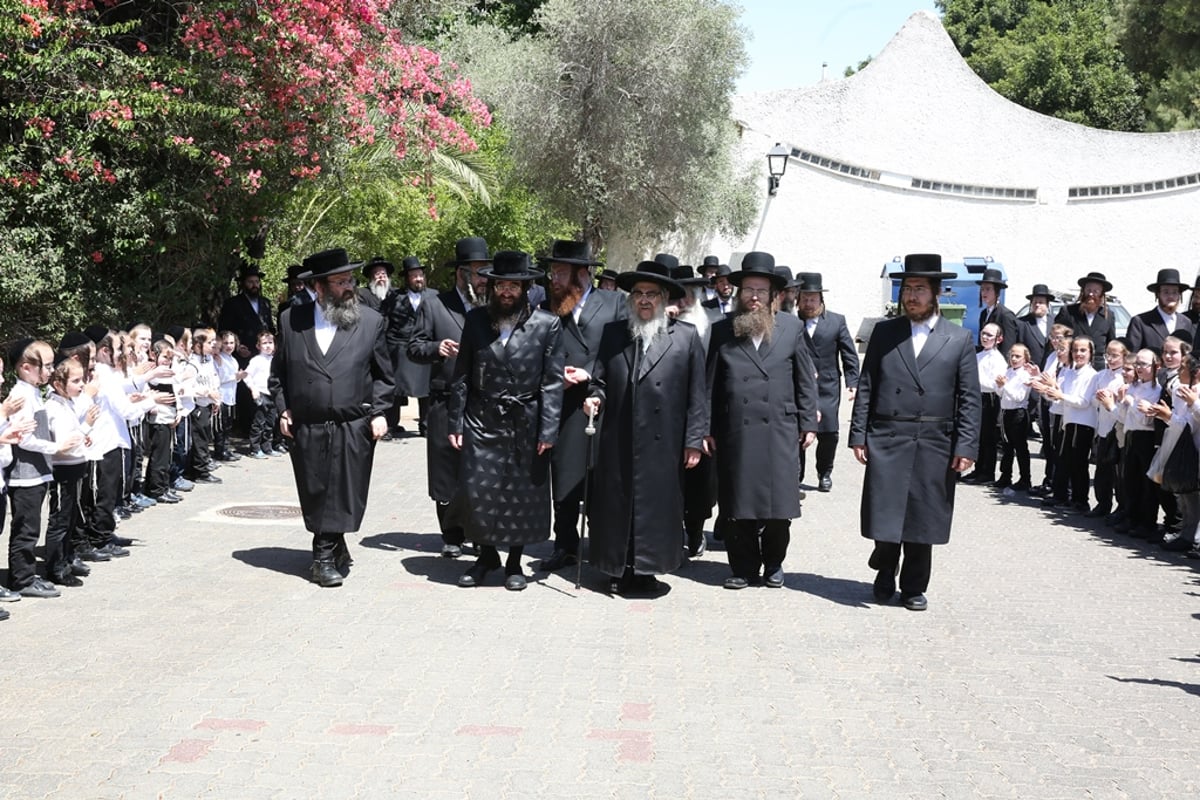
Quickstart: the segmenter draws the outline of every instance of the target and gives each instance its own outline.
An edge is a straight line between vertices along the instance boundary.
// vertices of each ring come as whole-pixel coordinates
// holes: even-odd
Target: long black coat
[[[1029,361],[1040,369],[1044,365],[1047,354],[1047,348],[1049,344],[1048,335],[1044,335],[1038,326],[1036,316],[1031,312],[1018,318],[1019,327],[1018,332],[1018,342],[1026,346],[1030,352]],[[1051,319],[1047,319],[1047,334],[1054,323]]]
[[[1016,314],[1001,303],[997,303],[990,319],[985,323],[986,310],[980,312],[979,323],[980,331],[984,325],[994,323],[1001,329],[1002,339],[997,348],[1006,359],[1013,344],[1018,341],[1019,331],[1019,326]]]
[[[219,329],[236,332],[240,343],[249,349],[252,353],[256,352],[256,336],[263,331],[270,331],[273,335],[277,331],[270,301],[261,295],[258,301],[258,312],[256,313],[250,301],[243,292],[226,300],[222,307],[219,316]]]
[[[1094,343],[1093,368],[1099,371],[1104,369],[1104,352],[1109,342],[1116,338],[1114,319],[1111,312],[1102,305],[1089,325],[1086,315],[1081,309],[1079,302],[1062,307],[1053,321],[1057,324],[1062,324],[1072,329],[1074,337],[1089,337]]]
[[[901,317],[878,323],[872,333],[860,375],[850,430],[850,446],[865,445],[868,460],[861,504],[861,535],[878,541],[944,544],[949,540],[957,476],[951,465],[955,455],[975,459],[978,452],[982,405],[973,337],[967,330],[940,317],[918,356],[914,356],[909,319]]]
[[[414,309],[406,292],[399,292],[389,310],[387,321],[387,339],[393,354],[397,396],[424,398],[430,394],[431,364],[418,362],[409,357],[407,348],[414,338],[420,326],[418,309]],[[426,289],[421,292],[421,305],[439,296],[435,289]]]
[[[461,453],[449,445],[448,404],[457,359],[439,356],[439,344],[444,338],[460,343],[466,310],[461,297],[454,287],[423,301],[418,312],[418,319],[413,336],[407,348],[407,355],[414,362],[431,365],[430,398],[426,416],[427,475],[429,496],[438,503],[450,503],[460,491],[459,469]]]
[[[693,325],[671,323],[664,334],[656,338],[644,355],[635,353],[640,346],[631,339],[624,321],[607,325],[590,386],[592,395],[602,398],[603,433],[598,433],[598,456],[590,503],[590,560],[599,569],[613,577],[623,574],[632,535],[635,571],[645,574],[671,572],[682,562],[684,448],[702,449],[708,429],[705,364],[701,341]]]
[[[604,328],[608,323],[627,318],[628,308],[623,294],[596,290],[592,290],[588,296],[577,324],[571,312],[559,318],[561,322],[565,365],[581,368],[591,374],[594,369]],[[558,443],[552,452],[554,500],[559,502],[581,486],[586,474],[587,458],[586,414],[582,411],[582,404],[589,394],[588,381],[565,389],[563,407]]]
[[[716,445],[719,501],[722,515],[731,519],[790,519],[800,516],[798,439],[804,433],[817,431],[818,396],[814,368],[801,322],[789,313],[777,313],[771,340],[764,340],[760,352],[751,340],[734,337],[732,316],[714,325],[706,364],[711,394],[711,426]]]
[[[820,416],[817,431],[822,433],[839,432],[838,416],[842,393],[842,375],[846,387],[856,386],[860,366],[855,344],[848,330],[844,316],[833,312],[825,311],[819,316],[811,337],[804,333],[816,369]]]
[[[562,332],[558,318],[548,312],[536,311],[511,333],[506,346],[500,340],[487,309],[479,308],[467,313],[456,367],[449,412],[449,432],[463,435],[461,470],[467,507],[466,535],[470,540],[487,544],[522,545],[547,540],[550,532],[550,499],[549,454],[537,455],[538,442],[557,442],[563,392]]]
[[[1176,314],[1176,327],[1173,334],[1168,332],[1164,321],[1157,307],[1132,317],[1125,338],[1132,352],[1145,348],[1161,354],[1163,342],[1167,336],[1174,335],[1188,342],[1192,341],[1195,328],[1191,320],[1182,313]]]
[[[270,390],[278,412],[290,411],[295,439],[290,455],[306,529],[315,533],[344,533],[358,530],[365,511],[375,444],[370,427],[370,418],[382,415],[391,406],[393,386],[382,317],[367,308],[361,309],[362,318],[352,330],[337,330],[327,353],[322,354],[314,333],[314,304],[307,304],[284,312],[271,367]]]

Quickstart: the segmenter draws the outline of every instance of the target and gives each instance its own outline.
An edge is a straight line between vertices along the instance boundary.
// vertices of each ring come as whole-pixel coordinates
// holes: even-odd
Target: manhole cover
[[[301,510],[298,506],[284,505],[241,505],[219,509],[218,514],[226,516],[244,519],[257,519],[270,520],[294,518],[301,516]]]

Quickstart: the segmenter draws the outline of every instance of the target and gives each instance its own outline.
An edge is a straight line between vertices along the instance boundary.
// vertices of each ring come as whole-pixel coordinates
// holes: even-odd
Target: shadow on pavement
[[[1110,675],[1108,677],[1115,681],[1123,683],[1135,683],[1149,685],[1164,686],[1177,688],[1191,695],[1200,696],[1200,684],[1194,684],[1162,679],[1136,678],[1122,678]]]
[[[793,575],[787,575],[785,579],[785,587],[803,592],[838,604],[865,608],[874,604],[868,600],[872,597],[872,583],[849,579],[828,577],[809,573],[798,573]]]
[[[439,555],[414,555],[403,558],[401,562],[404,567],[410,574],[426,578],[430,582],[457,587],[457,581],[473,562],[473,558],[448,559]],[[489,574],[489,580],[496,581],[498,586],[503,583],[503,570],[501,569]]]
[[[431,552],[440,553],[443,542],[439,533],[391,532],[363,536],[359,541],[360,545],[368,548],[392,551],[403,550],[421,552]]]
[[[278,547],[263,547],[244,550],[238,550],[231,553],[232,557],[252,567],[271,570],[282,574],[302,577],[308,581],[310,566],[313,558],[311,549],[297,549]]]

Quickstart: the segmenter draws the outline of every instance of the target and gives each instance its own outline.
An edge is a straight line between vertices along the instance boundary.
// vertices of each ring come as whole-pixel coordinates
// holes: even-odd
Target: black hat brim
[[[1078,279],[1077,284],[1081,290],[1086,283],[1097,283],[1101,284],[1105,293],[1111,292],[1113,285],[1111,282],[1093,277],[1086,277]]]
[[[786,289],[790,281],[778,275],[759,271],[751,271],[747,272],[739,270],[731,273],[727,278],[733,285],[740,288],[743,277],[760,277],[768,279],[771,283],[774,289],[779,290]]]
[[[981,280],[979,281],[975,281],[976,285],[980,286],[986,283],[992,284],[1002,289],[1006,289],[1009,287],[1005,282],[996,280]]]
[[[1189,285],[1181,282],[1169,282],[1153,283],[1147,286],[1147,289],[1152,292],[1157,293],[1158,289],[1163,286],[1175,286],[1179,287],[1181,292],[1191,289],[1193,288]]]
[[[343,273],[355,271],[363,266],[364,262],[352,262],[347,264],[325,270],[321,272],[313,272],[303,273],[297,278],[304,280],[313,280],[320,279]]]
[[[937,280],[945,280],[957,277],[956,273],[950,272],[930,272],[902,271],[888,274],[889,279],[918,278],[927,278]]]
[[[545,273],[540,270],[532,269],[518,273],[500,274],[495,273],[494,268],[484,268],[479,270],[478,274],[490,280],[507,280],[520,282],[537,280],[544,277]]]
[[[562,263],[578,266],[599,266],[603,264],[599,261],[566,257],[540,256],[536,259],[539,264]]]
[[[677,281],[655,273],[634,271],[620,273],[616,275],[616,282],[622,290],[629,292],[636,283],[643,282],[651,282],[659,285],[666,289],[671,299],[678,299],[683,297],[686,293],[682,285]]]

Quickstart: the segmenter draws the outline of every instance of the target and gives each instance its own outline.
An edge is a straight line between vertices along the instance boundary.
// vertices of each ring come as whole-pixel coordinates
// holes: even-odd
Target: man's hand
[[[598,414],[601,406],[600,398],[596,397],[589,397],[584,400],[582,407],[586,415],[594,417]]]
[[[684,453],[684,463],[685,469],[693,469],[699,462],[702,454],[701,450],[694,448],[685,448]]]
[[[439,343],[438,350],[438,355],[443,358],[447,358],[456,357],[459,351],[459,346],[458,342],[450,339],[444,339]]]
[[[849,387],[847,391],[847,397],[848,401],[852,403],[855,399],[857,391],[857,387]]]
[[[567,365],[564,370],[564,383],[566,387],[570,387],[580,383],[588,381],[590,377],[589,373],[585,370],[581,368]]]
[[[952,469],[959,473],[967,472],[974,464],[974,459],[964,457],[960,456],[956,456],[952,462]]]
[[[801,444],[803,449],[808,449],[816,440],[816,433],[813,431],[807,431],[802,433]]]
[[[462,441],[463,439],[462,434],[448,434],[448,440],[450,444],[455,450],[462,450]]]
[[[282,435],[288,438],[294,438],[292,427],[292,418],[290,414],[290,410],[286,410],[281,413],[279,420],[280,430]]]
[[[854,445],[852,448],[856,460],[862,465],[866,465],[868,461],[867,449],[865,445]]]
[[[388,427],[386,419],[382,416],[377,416],[371,419],[371,432],[374,440],[379,440],[387,433]]]
[[[705,455],[712,456],[716,450],[715,438],[710,435],[706,435],[703,439],[703,451]]]

